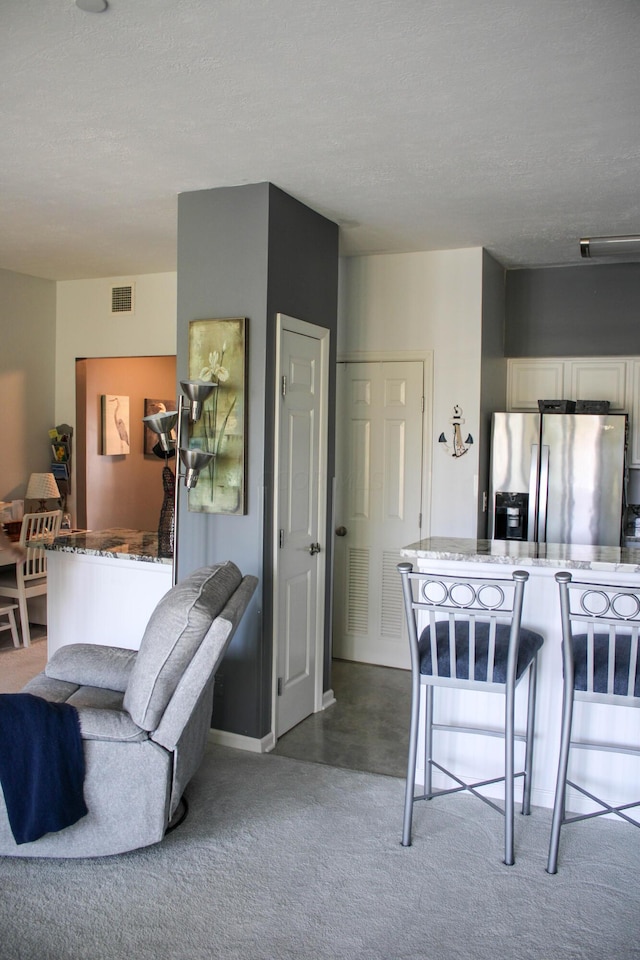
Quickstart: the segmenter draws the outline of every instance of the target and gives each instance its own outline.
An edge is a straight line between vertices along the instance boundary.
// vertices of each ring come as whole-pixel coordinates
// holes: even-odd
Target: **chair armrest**
[[[125,711],[92,707],[79,707],[78,711],[82,740],[102,740],[126,743],[145,741],[150,737],[147,732],[138,727]]]
[[[47,677],[76,684],[80,686],[90,686],[125,692],[133,666],[137,655],[137,651],[118,647],[89,644],[69,644],[58,649],[47,663],[44,673]]]

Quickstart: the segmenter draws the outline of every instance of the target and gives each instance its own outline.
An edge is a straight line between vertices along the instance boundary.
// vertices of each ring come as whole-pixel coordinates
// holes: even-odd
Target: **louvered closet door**
[[[334,657],[396,667],[409,668],[409,654],[403,615],[401,585],[396,565],[400,560],[400,548],[420,538],[423,447],[423,362],[417,361],[338,364],[335,556],[333,649]]]

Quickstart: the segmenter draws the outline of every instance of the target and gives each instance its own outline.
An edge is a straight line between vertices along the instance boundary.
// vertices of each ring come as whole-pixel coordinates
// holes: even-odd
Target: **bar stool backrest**
[[[640,587],[573,581],[568,573],[562,572],[555,575],[559,585],[562,623],[563,669],[567,685],[574,690],[574,699],[588,701],[640,706],[639,644],[640,628]]]
[[[529,574],[516,570],[511,578],[486,578],[451,576],[422,571],[404,574],[405,599],[412,664],[417,673],[428,674],[438,679],[441,685],[475,686],[479,683],[498,688],[517,676],[518,643],[521,620],[524,586]],[[509,658],[496,660],[496,638],[509,632]],[[418,635],[419,623],[430,629]],[[429,664],[425,670],[425,654]],[[425,640],[430,647],[425,651]]]

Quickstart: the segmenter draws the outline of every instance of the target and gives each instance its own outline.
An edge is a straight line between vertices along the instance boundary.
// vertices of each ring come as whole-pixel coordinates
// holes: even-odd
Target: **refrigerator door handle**
[[[550,447],[547,445],[541,445],[540,470],[540,485],[539,498],[538,521],[538,542],[546,542],[547,514],[549,475],[549,459]]]
[[[532,444],[531,449],[530,471],[529,486],[529,501],[528,518],[527,541],[535,541],[536,537],[536,509],[538,489],[537,490],[538,474],[538,453],[539,449],[538,444]]]

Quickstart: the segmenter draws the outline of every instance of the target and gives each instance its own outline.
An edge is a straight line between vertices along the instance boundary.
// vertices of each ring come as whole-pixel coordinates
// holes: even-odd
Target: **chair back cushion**
[[[196,570],[170,590],[158,603],[147,625],[125,694],[123,705],[138,726],[148,731],[156,729],[184,671],[200,646],[212,623],[242,580],[241,572],[231,561]]]
[[[640,697],[640,658],[637,649],[633,655],[632,637],[628,635],[619,635],[612,637],[608,634],[594,633],[592,640],[593,645],[590,652],[591,638],[586,634],[574,635],[572,639],[574,667],[574,690],[579,691],[589,691],[601,694],[612,694],[616,696]],[[611,678],[610,667],[613,662],[613,675]]]

